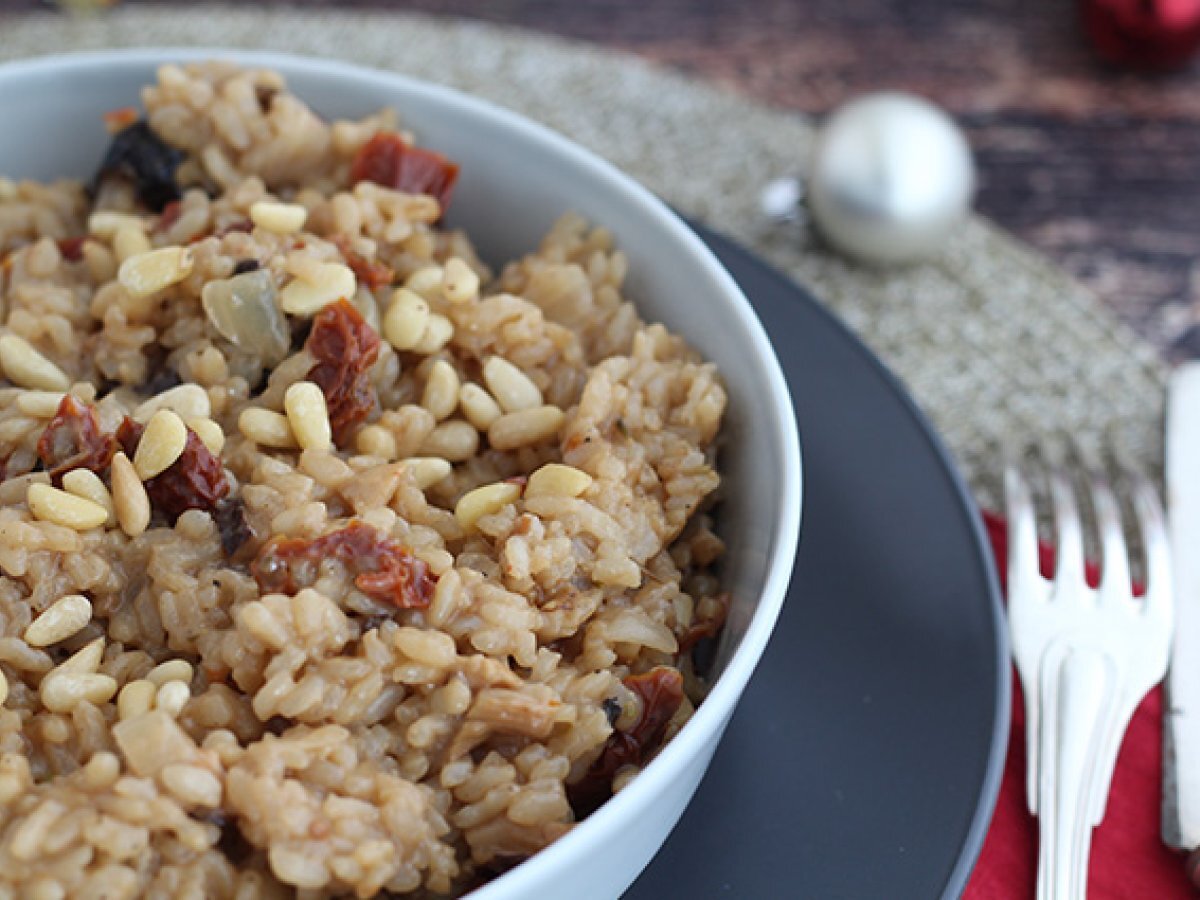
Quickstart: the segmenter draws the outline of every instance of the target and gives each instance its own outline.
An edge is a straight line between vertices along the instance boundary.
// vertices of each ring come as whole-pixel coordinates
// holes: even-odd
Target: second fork
[[[1038,900],[1082,900],[1085,896],[1091,831],[1102,820],[1119,745],[1133,713],[1143,697],[1165,675],[1172,624],[1171,575],[1163,513],[1156,493],[1145,477],[1126,475],[1145,555],[1146,588],[1141,599],[1133,597],[1127,548],[1117,500],[1106,479],[1094,469],[1085,473],[1104,562],[1098,587],[1089,585],[1086,575],[1082,521],[1070,477],[1060,466],[1048,466],[1047,476],[1055,520],[1057,560],[1053,581],[1042,576],[1038,567],[1037,529],[1033,492],[1017,464],[1009,464],[1004,475],[1009,534],[1008,609],[1013,652],[1025,695],[1027,738],[1027,803],[1039,820]]]

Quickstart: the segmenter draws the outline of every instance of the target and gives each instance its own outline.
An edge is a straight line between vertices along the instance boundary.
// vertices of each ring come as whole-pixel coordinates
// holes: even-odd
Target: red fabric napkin
[[[1186,875],[1184,856],[1167,848],[1160,840],[1160,812],[1162,757],[1162,689],[1157,687],[1141,704],[1131,722],[1120,751],[1103,823],[1094,831],[1089,872],[1088,900],[1172,900],[1197,896]],[[967,900],[1022,900],[1035,897],[1037,854],[1037,823],[1027,811],[1025,796],[1026,760],[1023,696],[1014,670],[1012,723],[1003,779],[993,819],[981,854],[964,895]],[[1002,579],[1006,570],[1007,545],[1005,523],[998,516],[983,513]],[[1040,562],[1044,575],[1053,572],[1053,550],[1040,547]],[[1095,569],[1089,569],[1089,580],[1096,577]]]

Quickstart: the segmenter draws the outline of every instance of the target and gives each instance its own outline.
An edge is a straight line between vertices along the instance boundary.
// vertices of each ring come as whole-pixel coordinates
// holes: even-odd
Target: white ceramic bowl
[[[135,102],[161,62],[222,57],[280,71],[297,94],[325,116],[359,117],[384,106],[394,106],[422,143],[461,163],[449,223],[465,227],[486,260],[504,261],[533,249],[552,222],[569,208],[611,229],[630,262],[627,292],[647,320],[661,320],[688,339],[721,369],[731,396],[720,457],[724,483],[719,529],[729,545],[723,578],[735,597],[718,657],[721,676],[691,721],[632,784],[561,840],[473,894],[479,900],[535,897],[614,898],[629,886],[662,844],[692,796],[777,620],[793,564],[800,520],[801,462],[796,426],[785,380],[764,330],[736,284],[696,235],[656,197],[602,160],[560,136],[510,112],[442,87],[341,63],[276,54],[162,49],[63,55],[0,66],[0,175],[44,179],[90,176],[108,143],[99,114]]]

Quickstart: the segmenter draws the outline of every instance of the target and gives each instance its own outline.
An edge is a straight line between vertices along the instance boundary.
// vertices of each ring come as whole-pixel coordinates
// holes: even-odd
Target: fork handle
[[[1097,783],[1102,777],[1100,762],[1113,698],[1116,670],[1114,660],[1102,650],[1057,642],[1046,649],[1040,672],[1041,727],[1039,751],[1038,815],[1040,831],[1037,900],[1083,900],[1085,896],[1092,827],[1091,814],[1094,791],[1108,788]]]

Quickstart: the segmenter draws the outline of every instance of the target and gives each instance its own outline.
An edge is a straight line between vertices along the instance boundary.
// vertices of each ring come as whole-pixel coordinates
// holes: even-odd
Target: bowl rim
[[[588,178],[600,182],[681,247],[727,300],[730,312],[736,316],[754,344],[756,362],[768,392],[766,410],[777,419],[780,440],[777,449],[783,464],[777,492],[781,501],[770,531],[771,556],[757,606],[739,643],[716,682],[688,722],[633,781],[572,830],[513,869],[471,893],[480,900],[522,896],[542,879],[534,873],[564,872],[593,845],[603,842],[669,786],[674,771],[714,749],[772,634],[790,583],[800,532],[803,482],[801,446],[791,395],[773,345],[744,293],[700,237],[656,194],[595,153],[554,130],[506,107],[447,86],[396,72],[328,58],[293,53],[212,47],[150,47],[77,51],[19,59],[0,64],[0,85],[7,80],[54,74],[78,74],[114,66],[153,68],[166,63],[224,59],[240,64],[295,71],[304,70],[306,74],[422,94],[443,105],[535,142],[586,172]]]

